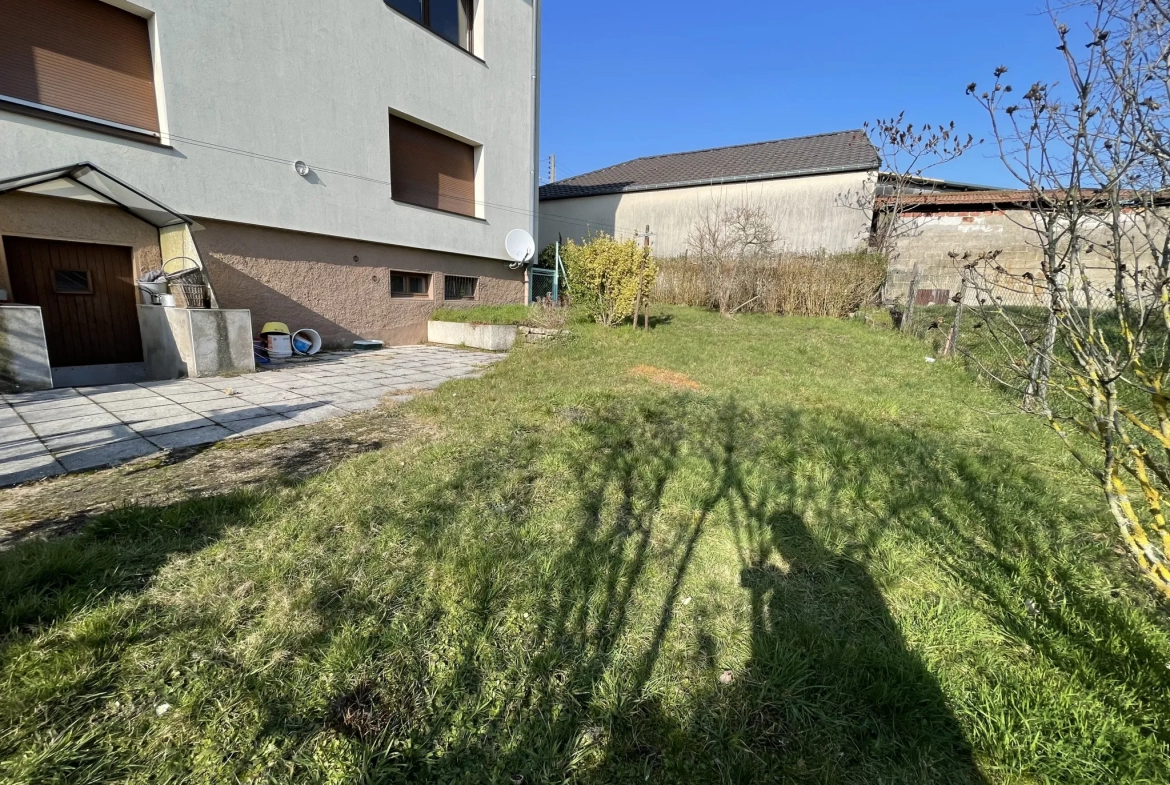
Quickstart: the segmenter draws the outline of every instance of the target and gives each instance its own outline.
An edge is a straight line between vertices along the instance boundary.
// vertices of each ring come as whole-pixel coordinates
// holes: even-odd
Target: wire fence
[[[895,323],[904,331],[928,341],[936,357],[961,357],[972,363],[979,373],[1020,394],[1025,407],[1031,406],[1034,398],[1045,396],[1052,375],[1061,362],[1062,349],[1057,343],[1057,318],[1064,308],[1070,311],[1069,318],[1084,319],[1091,315],[1101,322],[1109,324],[1108,314],[1117,310],[1115,295],[1106,285],[1083,280],[1071,286],[1064,282],[1054,283],[1032,272],[1010,273],[990,259],[960,268],[955,290],[922,287],[916,270],[909,287],[894,314]]]

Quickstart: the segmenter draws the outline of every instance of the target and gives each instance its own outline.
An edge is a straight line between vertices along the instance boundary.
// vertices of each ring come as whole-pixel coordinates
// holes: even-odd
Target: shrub
[[[608,235],[599,234],[580,246],[571,240],[562,247],[561,253],[568,275],[572,305],[604,326],[613,326],[632,315],[640,291],[644,296],[648,294],[657,276],[657,264],[635,240],[618,241]]]
[[[659,302],[725,309],[729,306],[735,311],[792,315],[842,317],[872,303],[885,279],[887,264],[885,256],[864,252],[837,254],[774,254],[766,257],[744,258],[731,265],[722,265],[720,281],[713,283],[707,267],[702,262],[686,257],[660,261],[654,299]]]

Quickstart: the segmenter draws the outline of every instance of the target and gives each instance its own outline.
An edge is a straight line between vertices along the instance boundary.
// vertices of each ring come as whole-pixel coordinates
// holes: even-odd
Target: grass
[[[534,309],[530,306],[518,305],[482,305],[462,308],[445,307],[437,309],[432,316],[432,320],[438,321],[513,326],[527,325],[531,323]]]
[[[956,363],[926,364],[920,341],[853,322],[748,316],[730,320],[686,308],[663,314],[649,333],[584,326],[548,346],[521,348],[481,380],[454,382],[407,409],[445,435],[365,455],[304,483],[159,508],[133,508],[106,515],[74,537],[20,545],[0,558],[0,780],[26,783],[169,782],[528,782],[1164,783],[1170,780],[1170,621],[1149,591],[1112,551],[1112,534],[1097,499],[1040,423],[982,413],[1003,404]]]

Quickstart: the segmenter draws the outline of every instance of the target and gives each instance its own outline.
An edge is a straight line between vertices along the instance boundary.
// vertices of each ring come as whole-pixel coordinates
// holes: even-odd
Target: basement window
[[[428,298],[430,294],[431,274],[399,272],[391,272],[391,296],[395,298]]]
[[[470,53],[472,52],[473,0],[385,0],[386,4],[416,22],[422,25],[449,42]]]
[[[476,295],[478,279],[473,277],[447,275],[444,277],[445,285],[445,293],[444,298],[447,300],[474,300]]]
[[[62,270],[53,270],[53,290],[55,294],[76,295],[88,295],[93,293],[92,287],[88,271]]]

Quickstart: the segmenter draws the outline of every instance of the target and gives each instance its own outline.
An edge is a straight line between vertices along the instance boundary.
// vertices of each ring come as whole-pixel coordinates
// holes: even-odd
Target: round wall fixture
[[[310,174],[311,170],[308,164],[298,159],[294,164],[294,168],[299,176],[306,177]]]

